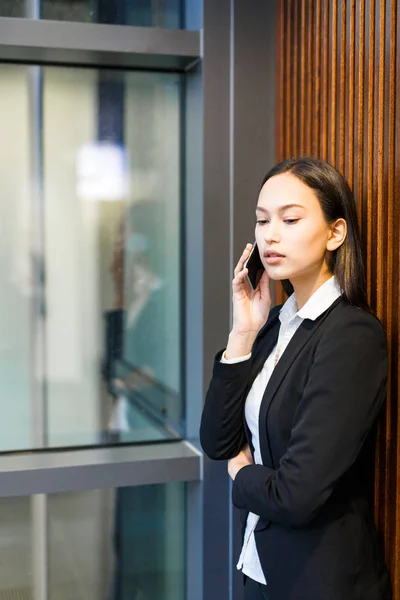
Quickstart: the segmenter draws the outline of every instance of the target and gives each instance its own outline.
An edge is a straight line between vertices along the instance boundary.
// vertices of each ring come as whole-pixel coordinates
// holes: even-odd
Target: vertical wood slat
[[[378,105],[377,110],[378,116],[377,123],[378,127],[377,142],[377,169],[376,167],[378,189],[377,190],[378,195],[377,210],[377,274],[379,279],[383,279],[383,259],[384,237],[386,237],[383,224],[385,207],[384,202],[384,122],[385,100],[385,4],[386,0],[380,0],[379,31],[379,65],[377,69],[378,75]],[[382,318],[384,309],[383,295],[385,290],[381,287],[377,296],[377,312]]]
[[[374,157],[374,104],[374,95],[375,55],[375,0],[370,0],[369,23],[369,39],[368,43],[369,47],[368,80],[367,119],[368,124],[367,131],[367,155],[366,159],[367,165],[367,194],[366,217],[367,228],[366,233],[366,245],[367,289],[369,298],[372,298],[372,281],[373,277],[372,268],[372,231],[373,199]]]
[[[318,155],[320,135],[321,113],[321,63],[322,59],[321,30],[321,10],[322,12],[321,0],[316,0],[315,13],[315,20],[313,24],[313,37],[315,37],[315,46],[314,50],[315,60],[315,73],[316,75],[314,84],[313,111],[313,122],[314,126],[311,138],[311,152],[313,156]]]
[[[347,174],[349,183],[354,191],[354,128],[355,96],[355,43],[355,0],[351,0],[350,6],[349,25],[349,68],[348,79],[349,83],[348,102],[348,111],[346,115],[348,123],[348,163]]]
[[[306,16],[307,28],[306,68],[306,98],[305,121],[305,130],[306,128],[304,154],[308,156],[312,154],[312,132],[313,108],[312,104],[313,100],[313,88],[314,78],[312,77],[314,60],[314,36],[315,36],[313,19],[314,11],[314,0],[308,0]]]
[[[298,100],[299,80],[300,80],[299,73],[300,56],[299,47],[300,47],[299,40],[300,23],[298,17],[298,2],[296,1],[293,7],[293,21],[294,25],[293,36],[293,48],[294,52],[293,69],[293,105],[295,112],[295,116],[293,124],[293,130],[291,151],[290,156],[296,156],[298,153],[300,129],[300,108]]]
[[[331,117],[330,148],[329,161],[336,167],[336,139],[337,135],[336,126],[337,100],[337,33],[338,25],[337,21],[338,17],[338,10],[337,1],[333,0],[331,4],[332,8],[332,19],[331,42],[331,67],[330,71],[331,75]]]
[[[343,174],[345,170],[345,139],[346,117],[345,102],[346,104],[346,0],[341,0],[341,7],[340,38],[340,68],[339,101],[339,112],[340,116],[339,121],[339,153],[338,168]]]
[[[278,159],[307,153],[326,159],[344,172],[355,194],[365,250],[368,292],[372,305],[383,322],[387,332],[390,358],[387,407],[380,424],[376,466],[375,509],[376,522],[384,535],[387,561],[390,566],[394,600],[400,600],[400,444],[399,394],[398,375],[400,371],[400,319],[400,170],[395,167],[400,151],[400,94],[395,93],[400,84],[400,0],[282,0],[279,7],[283,17],[279,27],[285,40],[280,42],[280,55],[285,58],[284,77],[278,78],[278,85],[287,87],[279,93],[285,97],[277,129],[278,135],[285,137],[285,145],[277,139]],[[276,286],[275,301],[283,302],[285,294]]]
[[[324,0],[323,9],[324,18],[323,16],[322,35],[323,39],[322,62],[322,76],[321,80],[322,94],[321,125],[321,142],[320,151],[322,159],[327,160],[328,156],[328,88],[329,66],[329,0]]]
[[[392,395],[390,405],[390,409],[392,417],[392,467],[391,472],[395,475],[391,477],[390,492],[390,499],[394,507],[391,517],[391,524],[395,543],[390,545],[388,552],[392,559],[391,566],[394,598],[398,599],[400,595],[400,574],[399,570],[400,558],[400,525],[398,517],[400,499],[398,487],[399,475],[399,454],[398,445],[400,440],[399,431],[399,420],[397,416],[397,405],[394,399],[399,393],[398,379],[399,369],[399,361],[398,338],[400,329],[399,324],[399,295],[398,291],[400,287],[399,272],[400,267],[399,260],[399,209],[397,204],[395,158],[398,154],[396,145],[400,140],[400,136],[396,135],[396,117],[399,118],[399,113],[396,109],[396,90],[398,79],[395,67],[399,64],[396,60],[397,52],[400,48],[397,38],[398,14],[398,0],[392,0],[390,22],[389,89],[389,110],[388,185],[388,230],[387,274],[394,274],[393,278],[388,277],[387,294],[387,304],[391,309],[388,314],[387,329],[390,333],[388,342],[390,361],[390,370],[389,387]],[[392,247],[395,251],[391,252]]]
[[[374,195],[372,220],[376,222],[376,227],[371,226],[371,231],[375,229],[375,238],[371,243],[371,249],[375,256],[376,262],[376,268],[372,267],[374,283],[373,287],[376,298],[375,303],[378,315],[385,323],[384,305],[382,301],[382,296],[384,292],[384,273],[382,268],[384,249],[384,240],[386,236],[383,229],[385,215],[384,196],[384,146],[385,74],[385,0],[377,0],[375,18],[376,16],[375,78],[375,105],[374,112],[376,116],[374,139],[374,146],[375,152],[373,169],[376,180],[376,187]],[[386,409],[386,414],[382,414],[381,420],[379,424],[378,441],[376,452],[375,508],[375,519],[380,529],[385,535],[385,544],[387,552],[387,535],[388,529],[387,508],[387,492],[388,470],[390,463],[387,442],[390,436],[390,404]],[[376,279],[381,280],[383,285],[376,289]]]
[[[305,67],[306,57],[306,0],[302,0],[300,4],[301,23],[300,36],[300,46],[299,50],[301,58],[300,81],[301,98],[299,99],[300,111],[300,140],[298,154],[303,155],[305,154],[305,135],[306,137],[305,116],[306,90],[306,71]]]
[[[388,20],[390,25],[389,38],[389,66],[388,70],[389,80],[389,90],[388,95],[389,99],[388,132],[388,146],[387,150],[388,158],[388,201],[387,205],[388,209],[387,221],[388,225],[387,240],[387,246],[388,250],[394,247],[395,241],[395,212],[394,208],[395,200],[395,155],[396,149],[395,145],[396,137],[396,55],[397,5],[397,0],[392,0],[390,10],[390,15]],[[394,296],[396,287],[392,278],[388,277],[386,288],[386,304],[388,308],[387,321],[388,330],[392,332],[394,321],[398,322],[398,296]],[[393,252],[387,251],[386,256],[386,273],[390,275],[399,264],[395,262]],[[398,267],[395,272],[398,274]],[[392,302],[395,298],[397,302]]]
[[[364,76],[365,54],[365,0],[359,0],[359,13],[358,17],[359,39],[358,66],[358,97],[357,101],[358,117],[357,140],[358,176],[357,174],[357,195],[356,199],[358,208],[358,215],[361,223],[362,209],[362,199],[364,164]]]

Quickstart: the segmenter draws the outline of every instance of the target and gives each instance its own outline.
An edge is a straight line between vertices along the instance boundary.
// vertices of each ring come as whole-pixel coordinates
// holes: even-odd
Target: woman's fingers
[[[238,290],[242,285],[242,284],[246,282],[246,278],[248,273],[248,270],[249,269],[245,268],[237,274],[232,281],[233,289],[233,291],[238,291]]]
[[[235,268],[234,273],[235,279],[238,274],[242,272],[244,268],[244,264],[248,258],[251,252],[252,246],[252,244],[248,243],[245,248]]]

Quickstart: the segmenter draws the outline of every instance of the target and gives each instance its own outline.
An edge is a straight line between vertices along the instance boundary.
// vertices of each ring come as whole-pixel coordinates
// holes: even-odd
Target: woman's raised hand
[[[233,325],[225,355],[227,359],[248,354],[251,350],[252,345],[258,333],[268,319],[271,303],[271,298],[269,286],[269,278],[265,270],[255,291],[253,290],[247,278],[248,270],[244,265],[250,255],[252,248],[252,244],[247,244],[236,266],[232,283],[233,321]]]

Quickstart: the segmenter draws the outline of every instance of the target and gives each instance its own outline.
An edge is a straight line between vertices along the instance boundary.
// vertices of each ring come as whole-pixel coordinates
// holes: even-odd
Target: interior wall
[[[293,156],[312,155],[325,159],[339,169],[347,178],[355,194],[366,258],[368,294],[371,304],[384,324],[388,338],[390,366],[387,406],[380,423],[377,451],[375,497],[375,515],[377,524],[384,537],[387,562],[391,570],[395,599],[400,599],[400,520],[397,516],[400,505],[399,469],[400,465],[398,404],[399,334],[399,208],[398,195],[400,176],[396,161],[400,148],[400,132],[396,125],[400,115],[400,96],[395,94],[400,82],[398,54],[400,32],[398,28],[400,4],[395,0],[283,0],[278,5],[277,28],[277,160]],[[275,301],[283,301],[282,290],[277,286]]]

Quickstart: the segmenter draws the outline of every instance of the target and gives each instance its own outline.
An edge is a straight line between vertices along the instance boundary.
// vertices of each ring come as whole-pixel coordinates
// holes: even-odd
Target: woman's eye
[[[300,220],[298,219],[286,219],[283,221],[287,224],[291,225],[296,223]]]
[[[259,219],[261,220],[257,220],[256,223],[258,225],[263,225],[267,223],[267,220],[265,220]]]

